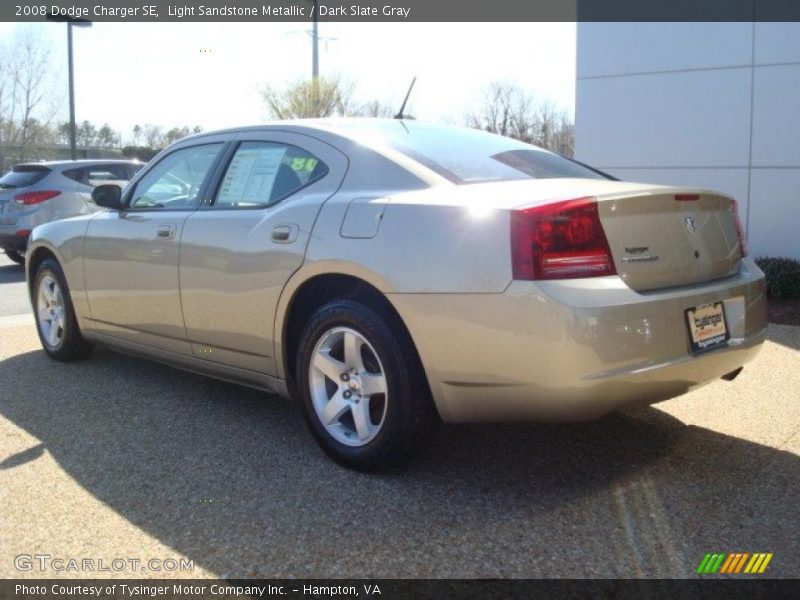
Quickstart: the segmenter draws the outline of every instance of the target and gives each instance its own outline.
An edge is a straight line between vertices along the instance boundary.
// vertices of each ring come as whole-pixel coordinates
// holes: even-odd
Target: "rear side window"
[[[85,173],[85,169],[74,168],[76,169],[69,169],[62,172],[64,176],[77,182],[84,182],[83,179]]]
[[[219,188],[214,204],[218,208],[259,208],[274,204],[327,174],[328,168],[323,162],[309,152],[295,146],[266,142],[243,142],[237,149],[232,158]]]
[[[127,164],[107,164],[71,169],[63,171],[63,175],[80,183],[87,185],[96,186],[108,182],[128,181],[131,177],[130,171]]]
[[[90,185],[94,186],[99,185],[105,182],[114,181],[127,181],[129,177],[127,166],[123,164],[109,164],[86,168],[86,179]]]
[[[0,189],[12,189],[30,187],[45,177],[50,171],[48,167],[19,165],[14,167],[0,178]]]

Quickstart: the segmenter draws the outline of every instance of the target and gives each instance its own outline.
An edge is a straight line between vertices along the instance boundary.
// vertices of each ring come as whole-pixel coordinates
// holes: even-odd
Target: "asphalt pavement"
[[[24,269],[6,257],[5,253],[0,250],[0,317],[16,315],[29,314],[31,309],[27,295]]]
[[[733,382],[719,381],[675,400],[575,425],[477,425],[444,427],[419,461],[399,472],[371,475],[352,473],[330,462],[313,443],[297,406],[266,394],[99,349],[88,361],[64,365],[47,359],[40,347],[27,306],[21,269],[0,262],[0,315],[0,328],[0,577],[84,576],[193,577],[692,577],[706,552],[773,552],[767,575],[787,578],[800,576],[800,327],[770,326],[769,339],[759,357]],[[141,560],[116,572],[19,571],[19,555],[102,561]],[[148,559],[192,561],[193,570],[164,572],[143,566]]]

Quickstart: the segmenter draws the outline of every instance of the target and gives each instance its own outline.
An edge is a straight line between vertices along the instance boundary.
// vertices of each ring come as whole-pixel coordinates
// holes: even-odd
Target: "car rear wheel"
[[[71,361],[87,357],[93,351],[93,346],[83,338],[80,332],[64,275],[60,265],[52,259],[46,259],[38,268],[34,279],[33,294],[34,311],[39,338],[46,353],[54,359],[62,361]]]
[[[305,327],[299,345],[297,372],[297,388],[302,398],[308,423],[315,438],[325,452],[339,463],[356,470],[375,470],[399,465],[413,458],[432,434],[436,417],[424,373],[408,335],[395,326],[390,328],[391,317],[353,300],[337,300],[319,308]]]
[[[18,264],[23,265],[25,264],[25,257],[24,253],[12,250],[7,250],[6,253],[9,259]]]

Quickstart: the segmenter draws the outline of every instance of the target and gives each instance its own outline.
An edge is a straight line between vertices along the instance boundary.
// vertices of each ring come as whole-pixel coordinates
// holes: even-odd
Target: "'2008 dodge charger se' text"
[[[314,437],[332,457],[353,468],[370,469],[401,463],[421,447],[437,421],[458,422],[591,418],[628,403],[662,401],[722,376],[731,380],[758,351],[765,335],[765,285],[762,273],[748,257],[734,199],[712,191],[620,182],[596,170],[522,142],[475,130],[403,120],[342,120],[288,121],[192,136],[170,146],[148,164],[123,191],[111,185],[96,187],[94,199],[105,211],[43,225],[32,232],[27,263],[30,292],[42,345],[51,357],[65,361],[89,355],[93,342],[301,400]]]

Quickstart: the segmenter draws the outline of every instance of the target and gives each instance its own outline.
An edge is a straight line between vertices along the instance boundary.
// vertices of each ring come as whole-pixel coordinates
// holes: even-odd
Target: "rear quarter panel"
[[[379,289],[386,293],[483,293],[502,292],[511,281],[509,219],[507,211],[493,208],[478,210],[451,200],[448,194],[454,190],[448,185],[423,192],[375,194],[377,200],[386,204],[377,234],[371,238],[346,238],[341,235],[342,224],[350,198],[345,193],[327,202],[321,211],[306,257],[309,266],[319,263],[334,265],[348,273],[369,272],[369,279],[380,282]]]

